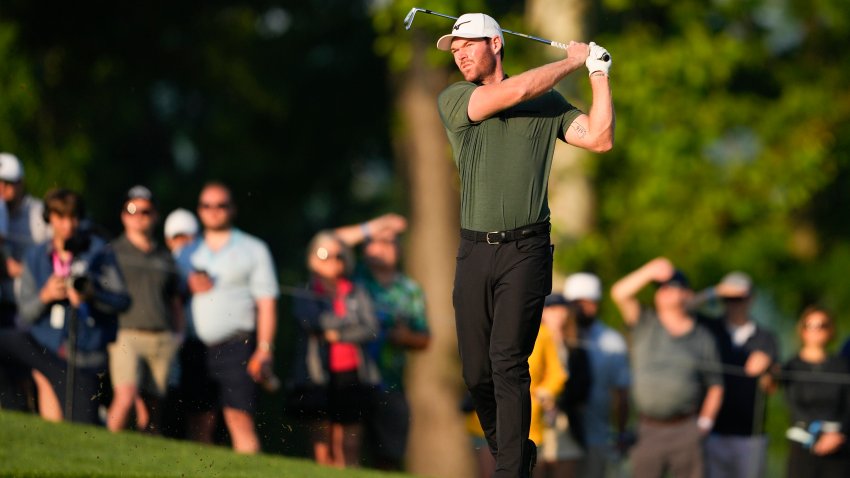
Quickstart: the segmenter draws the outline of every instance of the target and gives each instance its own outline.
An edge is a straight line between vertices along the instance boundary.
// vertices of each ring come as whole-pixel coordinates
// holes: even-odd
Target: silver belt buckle
[[[488,232],[486,235],[486,240],[487,244],[493,245],[497,245],[501,243],[505,236],[504,232],[498,231],[491,231],[493,232]],[[491,241],[490,234],[495,234],[499,235],[499,236],[498,240]]]

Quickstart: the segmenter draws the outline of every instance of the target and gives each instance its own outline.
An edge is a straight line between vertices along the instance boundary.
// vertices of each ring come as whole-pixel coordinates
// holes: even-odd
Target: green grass
[[[264,477],[285,478],[399,478],[411,475],[385,473],[372,470],[340,470],[317,466],[310,461],[273,455],[243,456],[224,448],[143,435],[133,432],[112,434],[102,428],[64,423],[48,423],[35,416],[11,412],[0,412],[0,476],[29,477],[242,477],[260,478]]]

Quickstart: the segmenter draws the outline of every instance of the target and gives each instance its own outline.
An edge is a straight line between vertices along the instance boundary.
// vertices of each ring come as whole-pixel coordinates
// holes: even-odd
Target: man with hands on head
[[[362,244],[362,264],[355,269],[354,282],[367,291],[375,307],[375,311],[381,326],[379,338],[370,347],[381,374],[381,385],[372,388],[371,409],[367,416],[367,432],[373,445],[373,465],[380,469],[403,470],[411,418],[410,408],[405,393],[405,376],[408,352],[424,351],[429,345],[431,338],[427,320],[424,294],[420,285],[401,271],[402,250],[399,236],[407,229],[407,220],[398,214],[388,213],[362,223],[338,228],[333,233],[348,246]]]
[[[666,470],[674,477],[702,477],[704,472],[702,440],[711,430],[721,405],[724,392],[719,354],[712,335],[689,314],[686,305],[693,295],[687,279],[668,259],[661,257],[651,261],[617,281],[612,288],[611,295],[632,335],[633,399],[639,416],[638,441],[630,454],[634,475],[642,478],[663,477]],[[638,292],[651,283],[658,285],[654,297],[655,308],[642,307],[637,298]]]
[[[608,79],[611,57],[601,45],[569,42],[565,58],[508,78],[503,69],[505,39],[496,20],[482,13],[472,13],[459,16],[450,33],[438,39],[437,48],[450,52],[464,79],[447,87],[439,96],[438,107],[461,179],[461,237],[454,287],[454,302],[459,345],[464,379],[469,389],[491,452],[497,459],[496,478],[528,477],[536,459],[536,445],[528,440],[531,404],[528,362],[538,332],[545,298],[552,290],[552,249],[549,236],[548,178],[556,140],[595,152],[606,152],[614,146],[614,113]],[[560,80],[586,65],[593,97],[590,113],[584,114],[553,90]]]

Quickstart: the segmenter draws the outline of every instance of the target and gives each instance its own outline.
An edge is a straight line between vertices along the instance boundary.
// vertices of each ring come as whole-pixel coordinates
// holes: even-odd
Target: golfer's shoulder
[[[466,81],[459,81],[449,85],[439,94],[438,101],[440,105],[444,105],[456,102],[469,97],[477,86],[476,84]]]
[[[576,109],[560,92],[554,89],[551,89],[539,97],[540,102],[553,110],[560,111],[571,110]]]

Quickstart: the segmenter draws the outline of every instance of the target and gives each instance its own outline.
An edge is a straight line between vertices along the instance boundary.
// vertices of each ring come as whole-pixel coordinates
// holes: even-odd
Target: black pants
[[[17,368],[18,373],[38,370],[47,378],[56,394],[64,413],[66,398],[66,378],[68,367],[67,362],[36,342],[27,332],[15,330],[2,330],[0,334],[0,366],[8,368]],[[102,378],[105,374],[106,362],[100,367],[79,367],[75,368],[73,401],[70,421],[94,424],[100,423],[98,412],[104,390]],[[64,417],[67,421],[70,417]]]
[[[552,291],[552,250],[547,233],[516,241],[494,245],[462,239],[459,247],[453,297],[459,346],[465,383],[469,389],[489,446],[496,459],[496,478],[517,478],[526,460],[526,443],[530,426],[531,403],[528,361],[538,333],[545,296]]]
[[[790,442],[788,458],[787,475],[788,478],[846,478],[850,472],[850,452],[846,446],[842,446],[838,452],[824,456],[819,456],[812,454],[809,450],[805,449],[797,442]]]

